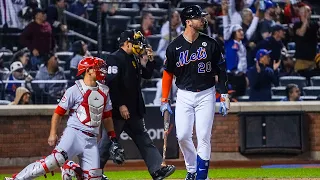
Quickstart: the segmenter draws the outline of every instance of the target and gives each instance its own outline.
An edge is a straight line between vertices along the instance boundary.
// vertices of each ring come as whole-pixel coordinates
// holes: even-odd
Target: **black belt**
[[[98,137],[96,135],[88,132],[83,131],[73,127],[75,129],[82,132],[84,134],[85,134],[90,137]]]
[[[213,87],[214,85],[212,86],[199,88],[199,89],[189,88],[185,88],[182,90],[185,90],[193,92],[200,92],[208,89]]]

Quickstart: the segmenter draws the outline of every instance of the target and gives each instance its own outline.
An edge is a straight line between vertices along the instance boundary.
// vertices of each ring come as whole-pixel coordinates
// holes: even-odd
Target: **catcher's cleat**
[[[103,173],[101,180],[109,180],[109,178],[105,175]]]
[[[14,180],[14,178],[10,177],[4,177],[4,180]]]
[[[175,166],[173,165],[168,165],[164,166],[158,170],[151,174],[152,178],[155,180],[161,180],[165,178],[170,176],[170,175],[174,173],[175,169]]]
[[[185,180],[195,180],[196,178],[196,173],[190,173],[188,172],[186,177]]]

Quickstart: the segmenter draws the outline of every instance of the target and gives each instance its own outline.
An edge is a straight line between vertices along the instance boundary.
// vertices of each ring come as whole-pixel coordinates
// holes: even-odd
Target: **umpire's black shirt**
[[[123,119],[119,111],[119,106],[125,105],[128,109],[130,114],[130,118],[142,118],[145,113],[145,106],[143,98],[141,92],[140,81],[141,83],[141,78],[150,79],[155,66],[155,62],[147,62],[146,68],[141,65],[139,60],[132,55],[127,54],[124,50],[120,48],[109,56],[106,61],[108,68],[106,83],[110,89],[110,96],[112,103],[113,108],[112,112],[115,119]]]

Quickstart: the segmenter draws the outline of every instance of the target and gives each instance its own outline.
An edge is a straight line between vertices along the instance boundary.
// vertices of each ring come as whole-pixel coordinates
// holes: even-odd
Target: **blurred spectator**
[[[256,65],[248,69],[248,75],[250,87],[249,100],[252,101],[270,101],[271,99],[271,88],[272,84],[278,84],[277,69],[279,68],[281,61],[278,62],[273,64],[273,68],[267,67],[270,63],[270,58],[269,54],[272,52],[265,49],[259,49],[257,53],[256,54]]]
[[[302,2],[296,1],[293,3],[291,3],[291,0],[287,0],[286,6],[284,8],[284,23],[286,23],[288,24],[300,22],[299,9],[301,7],[306,5]]]
[[[54,4],[50,5],[47,9],[47,21],[51,24],[54,36],[57,41],[58,46],[60,51],[65,51],[67,48],[67,39],[66,35],[67,29],[67,25],[66,17],[63,12],[65,9],[65,1],[63,0],[53,0]]]
[[[243,10],[241,15],[243,20],[242,23],[242,25],[243,31],[246,35],[250,25],[255,25],[256,29],[253,31],[256,31],[258,22],[259,20],[260,12],[258,9],[254,15],[251,9],[247,8],[243,9]],[[246,41],[244,43],[246,48],[247,54],[246,59],[247,57],[247,67],[252,67],[250,66],[254,65],[254,62],[250,61],[252,59],[251,52],[256,46],[256,44],[253,39],[254,39],[253,36],[256,32],[252,32],[254,33],[249,37],[251,38],[246,37]],[[256,8],[259,9],[259,3],[256,3]]]
[[[25,69],[24,71],[23,64],[19,61],[15,61],[17,62],[13,62],[10,66],[10,74],[8,78],[7,79],[8,81],[21,80],[31,81],[32,79],[32,77],[26,74]],[[13,101],[13,100],[15,96],[16,89],[21,86],[21,83],[7,83],[5,86],[6,98],[5,98],[6,100]]]
[[[68,11],[84,18],[88,18],[87,9],[86,11],[86,6],[87,0],[79,0],[75,1],[69,8]]]
[[[25,49],[22,49],[15,53],[12,58],[12,62],[19,61],[21,62],[25,70],[28,71],[30,70],[29,55],[30,53],[28,49],[24,48]]]
[[[298,85],[294,84],[288,84],[286,87],[286,97],[280,101],[302,101],[302,99],[300,97],[301,93],[299,88]]]
[[[16,93],[15,96],[14,101],[9,104],[10,105],[24,105],[32,103],[31,102],[31,98],[30,100],[31,95],[30,91],[26,88],[24,87],[20,87],[16,89]]]
[[[86,7],[87,1],[88,0],[77,0],[69,7],[68,11],[74,14],[82,17],[88,19],[87,6]],[[82,34],[87,35],[88,32],[86,30],[86,24],[77,20],[72,19],[74,18],[69,18],[68,20],[68,24],[70,28],[77,32]]]
[[[294,64],[295,62],[293,60],[293,56],[288,54],[286,54],[282,60],[282,67],[280,68],[279,77],[286,76],[299,76],[299,74],[298,73],[294,71]]]
[[[147,12],[145,12],[144,14],[143,12],[141,19],[142,17],[141,22],[141,29],[138,29],[144,36],[145,37],[155,34],[157,34],[156,29],[154,27],[154,18],[152,14]]]
[[[78,70],[78,65],[79,63],[83,58],[86,54],[87,50],[87,44],[82,41],[75,41],[72,46],[72,50],[74,54],[73,58],[71,59],[70,63],[71,79],[76,79],[76,75]]]
[[[4,61],[2,57],[3,55],[4,54],[0,52],[0,81],[2,80],[6,80],[8,76],[10,73],[9,69],[4,66]]]
[[[215,38],[214,38],[217,42],[221,50],[221,54],[222,52],[225,56],[224,45],[224,40],[223,31],[223,27],[219,27],[218,30],[218,32]]]
[[[294,28],[293,29],[295,33],[294,39],[296,46],[295,58],[296,58],[295,70],[300,74],[304,76],[304,72],[303,71],[309,70],[315,67],[315,63],[314,59],[316,55],[317,51],[317,33],[319,30],[319,26],[318,22],[311,21],[310,16],[311,18],[311,10],[309,6],[304,6],[300,8],[300,16],[301,22],[298,22],[294,24]]]
[[[23,27],[25,27],[33,20],[34,10],[38,8],[40,8],[40,4],[36,1],[38,0],[26,0],[26,6],[22,8],[22,9],[18,14],[19,17],[23,19],[22,20]]]
[[[158,106],[162,105],[161,104],[162,90],[162,79],[161,79],[157,82],[156,86],[157,90],[156,92],[155,99],[153,101],[153,105]],[[170,93],[169,98],[176,97],[176,94],[178,89],[175,83],[175,78],[172,82],[172,90]],[[174,96],[171,96],[171,92],[173,95]]]
[[[19,13],[22,9],[25,6],[26,2],[25,0],[1,0],[0,3],[0,15],[1,19],[0,24],[1,28],[3,26],[10,28],[12,28],[23,29],[24,27],[22,21],[18,16]]]
[[[315,67],[303,72],[303,74],[307,79],[308,81],[310,77],[315,76],[320,76],[320,53],[316,55],[315,60]]]
[[[268,0],[264,0],[265,9],[263,10],[264,12],[264,17],[259,24],[258,33],[259,33],[257,38],[258,42],[260,39],[265,39],[271,35],[271,28],[275,23],[274,19],[275,19],[276,14],[275,9],[275,7],[272,1]]]
[[[48,54],[50,51],[54,50],[55,46],[55,41],[52,33],[52,29],[50,24],[46,21],[46,15],[44,11],[40,9],[35,9],[34,14],[34,21],[32,22],[25,28],[20,37],[21,44],[26,47],[32,52],[31,61],[31,70],[38,70],[38,67],[42,62],[41,56]]]
[[[110,4],[105,3],[101,3],[100,7],[101,17],[101,28],[102,46],[103,50],[104,50],[108,51],[110,47],[109,46],[111,45],[105,45],[107,44],[105,40],[106,38],[106,23],[105,19],[107,16],[111,16],[115,14],[116,10],[116,8]],[[97,19],[98,17],[97,15],[98,11],[97,6],[98,8],[97,3],[100,3],[100,1],[94,1],[94,8],[92,12],[90,13],[89,20],[97,23]],[[90,26],[90,30],[89,34],[91,38],[96,39],[98,38],[97,33],[97,29],[96,27]]]
[[[224,35],[225,45],[226,57],[228,76],[229,81],[232,86],[232,89],[236,91],[235,96],[239,96],[244,95],[246,90],[247,84],[246,78],[247,64],[247,52],[243,42],[244,42],[251,38],[257,26],[259,18],[255,17],[245,35],[242,28],[239,24],[230,25],[229,20],[227,14],[228,8],[227,4],[223,2],[222,5]]]
[[[276,3],[275,6],[275,15],[274,20],[275,22],[280,24],[284,23],[284,14],[283,10],[280,6],[279,3]]]
[[[229,0],[229,5],[230,7],[228,9],[228,13],[230,17],[231,21],[231,24],[234,25],[236,24],[241,25],[242,23],[242,18],[240,14],[240,13],[244,7],[245,5],[245,4],[244,0]],[[222,0],[222,2],[221,4],[227,3],[227,0]]]
[[[169,29],[169,21],[166,21],[163,25],[161,29],[161,39],[159,42],[158,48],[156,53],[159,55],[162,60],[164,60],[166,51],[166,49],[168,46],[170,42],[169,41],[169,35],[171,32],[172,40],[174,39],[181,34],[183,29],[178,11],[174,11],[171,16],[171,26]]]
[[[56,56],[52,53],[51,53],[46,56],[44,65],[40,66],[39,70],[36,75],[35,79],[38,80],[66,80],[65,75],[62,68],[58,66],[58,60]],[[66,89],[67,85],[66,83],[47,83],[45,84],[39,84],[39,87],[41,91],[42,89],[42,93],[48,96],[50,101],[48,102],[56,103],[58,99],[62,96]]]
[[[208,24],[208,26],[205,33],[206,34],[211,37],[212,37],[213,34],[217,34],[218,30],[218,26],[216,22],[217,10],[218,6],[217,8],[216,4],[208,4],[208,6],[203,10],[209,14],[206,17]]]
[[[279,62],[281,59],[281,52],[284,51],[286,52],[286,49],[282,41],[285,37],[285,31],[284,27],[280,24],[275,24],[275,25],[271,27],[272,36],[267,38],[263,40],[257,44],[256,51],[253,51],[253,54],[256,54],[257,50],[262,49],[272,50],[271,51],[270,55],[271,61],[269,64],[270,67],[274,67],[273,66],[274,61]]]

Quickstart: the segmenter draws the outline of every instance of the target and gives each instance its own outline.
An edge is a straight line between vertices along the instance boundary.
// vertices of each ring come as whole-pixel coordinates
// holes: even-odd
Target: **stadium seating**
[[[103,51],[101,53],[101,58],[105,60],[106,60],[106,59],[110,53],[111,52]],[[98,51],[90,51],[91,55],[94,56],[98,57]]]
[[[148,42],[152,47],[153,51],[157,51],[157,50],[159,43],[159,42],[161,38],[161,34],[157,34],[155,35],[151,35],[146,38]]]
[[[141,26],[141,24],[129,24],[128,27],[128,29],[139,29]]]
[[[153,103],[153,101],[155,97],[157,89],[158,88],[146,88],[142,89],[142,90],[144,101],[146,105],[149,104]]]
[[[66,70],[69,70],[70,68],[70,62],[72,58],[74,53],[72,52],[64,51],[60,51],[62,52],[57,52],[54,54],[58,57],[59,61],[59,66],[63,67],[65,71]]]
[[[320,86],[310,86],[308,87],[304,87],[303,89],[304,95],[317,96],[319,96],[320,94]]]
[[[287,96],[279,96],[273,95],[272,97],[272,101],[280,101],[286,97]]]
[[[131,8],[120,8],[116,10],[115,15],[129,16],[132,17],[139,16],[140,14],[140,13],[139,9]]]
[[[159,26],[160,23],[158,22],[163,19],[163,17],[155,16],[154,16],[154,24],[155,26]],[[140,24],[141,22],[141,16],[135,16],[134,19],[134,23],[136,24]]]
[[[300,98],[304,101],[316,101],[317,100],[317,96],[301,96]]]
[[[246,96],[239,96],[238,99],[239,102],[248,102],[249,100],[249,96],[245,95]]]
[[[279,82],[280,80],[280,86],[287,86],[289,84],[297,84],[301,90],[302,88],[303,90],[303,87],[307,86],[307,81],[305,77],[295,76],[282,76],[284,77],[280,77]]]
[[[4,54],[2,56],[2,57],[4,65],[4,66],[9,68],[12,60],[13,54],[11,51],[5,50],[1,50],[0,53]]]
[[[286,91],[285,93],[286,87],[284,86],[280,86],[276,87],[273,87],[271,88],[273,95],[282,96],[286,96]]]
[[[110,32],[106,34],[113,33],[118,34],[127,29],[127,26],[130,24],[131,18],[130,16],[115,15],[113,16],[108,16],[106,17],[107,23],[107,32]]]
[[[183,8],[191,5],[199,5],[200,7],[205,8],[205,7],[207,4],[208,3],[204,0],[196,0],[198,1],[190,0],[182,0],[178,5],[179,8]]]
[[[295,50],[295,42],[289,42],[287,46],[287,50]]]
[[[320,76],[314,76],[310,78],[310,85],[313,86],[320,86]]]
[[[10,101],[4,100],[0,100],[0,105],[7,105],[11,102]]]
[[[150,13],[154,16],[162,17],[167,15],[168,14],[168,10],[167,9],[155,8],[147,8],[149,9],[144,9],[143,12]]]

